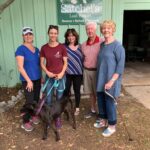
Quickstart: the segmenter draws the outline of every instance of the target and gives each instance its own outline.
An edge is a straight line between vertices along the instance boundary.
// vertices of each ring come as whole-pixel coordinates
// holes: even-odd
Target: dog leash
[[[46,98],[48,96],[53,88],[56,88],[57,89],[60,83],[59,80],[55,80],[52,86],[48,92]],[[44,84],[42,88],[42,92],[44,92],[49,82],[50,78],[48,78],[48,79],[45,84]],[[63,89],[60,89],[57,91],[62,92],[63,92],[65,88],[65,86],[64,79],[62,80],[63,82]]]
[[[45,98],[41,98],[41,101],[39,107],[36,112],[36,116],[37,115],[39,114],[41,110],[43,105],[44,105],[46,99],[51,92],[53,88],[56,88],[57,89],[60,83],[59,80],[55,80],[53,84],[46,95],[46,97]],[[41,91],[44,92],[49,82],[50,78],[48,78],[46,82],[43,86]],[[57,91],[62,92],[64,91],[65,88],[64,78],[63,81],[63,87],[64,89],[60,90]]]
[[[116,105],[117,105],[117,101],[115,97],[112,95],[105,89],[105,91],[104,91],[106,95],[107,95],[112,98],[115,104]]]

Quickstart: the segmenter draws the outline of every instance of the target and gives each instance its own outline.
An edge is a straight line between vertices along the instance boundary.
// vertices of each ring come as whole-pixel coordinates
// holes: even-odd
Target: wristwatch
[[[110,80],[114,82],[117,80],[113,78]]]

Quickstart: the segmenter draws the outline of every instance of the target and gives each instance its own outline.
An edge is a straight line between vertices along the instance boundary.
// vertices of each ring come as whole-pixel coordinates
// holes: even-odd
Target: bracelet
[[[115,82],[116,81],[113,77],[111,80],[111,81]]]

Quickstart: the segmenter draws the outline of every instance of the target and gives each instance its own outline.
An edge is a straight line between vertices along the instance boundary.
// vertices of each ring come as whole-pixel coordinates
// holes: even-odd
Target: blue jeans
[[[49,78],[49,82],[48,83],[45,90],[46,94],[50,91],[51,88],[51,91],[47,97],[46,100],[46,102],[49,106],[51,104],[52,98],[54,94],[54,90],[56,90],[56,99],[59,100],[60,100],[63,95],[63,93],[65,89],[65,78],[66,80],[65,75],[63,78],[58,80],[58,86],[57,87],[53,87],[55,80],[54,78]],[[47,81],[48,79],[47,75],[45,81]]]
[[[108,121],[108,124],[111,125],[115,125],[117,123],[117,119],[116,106],[113,99],[109,96],[107,95],[103,92],[97,92],[97,94],[98,107],[100,118],[105,119],[109,120]]]

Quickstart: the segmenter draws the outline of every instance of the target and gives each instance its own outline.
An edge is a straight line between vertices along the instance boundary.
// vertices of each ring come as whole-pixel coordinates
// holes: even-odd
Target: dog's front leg
[[[58,130],[53,123],[52,128],[54,132],[56,137],[56,141],[59,141],[60,139],[60,135]]]
[[[73,123],[72,127],[74,128],[72,129],[76,129],[76,121],[74,113],[74,110],[72,108],[71,113]]]
[[[48,133],[48,124],[45,122],[43,126],[44,128],[43,138],[41,139],[46,140],[47,139]]]
[[[69,99],[70,104],[71,108],[70,106],[71,110],[70,111],[73,123],[72,127],[74,128],[72,129],[76,129],[76,121],[74,113],[73,103],[71,99]]]

